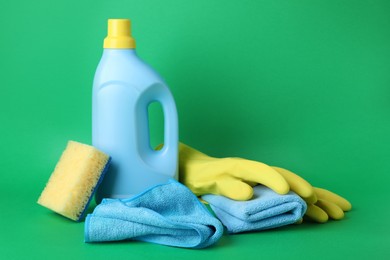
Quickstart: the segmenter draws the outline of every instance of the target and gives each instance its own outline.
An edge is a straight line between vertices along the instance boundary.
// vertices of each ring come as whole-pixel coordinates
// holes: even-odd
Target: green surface
[[[221,1],[200,0],[196,1],[152,0],[132,1],[16,0],[0,2],[0,154],[0,191],[0,259],[207,259],[271,259],[308,259],[320,256],[325,259],[390,259],[390,210],[388,206],[390,173],[390,1],[355,1]],[[132,18],[139,55],[164,76],[174,94],[179,112],[181,140],[211,155],[218,156],[236,156],[253,159],[293,170],[317,186],[328,188],[348,198],[354,207],[344,220],[325,224],[303,224],[271,231],[223,237],[214,247],[203,250],[187,250],[139,242],[88,244],[83,243],[83,223],[73,223],[35,204],[68,139],[91,143],[91,93],[93,74],[102,53],[102,44],[106,31],[106,18]]]

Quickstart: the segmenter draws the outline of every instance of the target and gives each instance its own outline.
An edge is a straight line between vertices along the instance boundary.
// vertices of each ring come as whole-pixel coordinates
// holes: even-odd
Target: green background
[[[0,259],[92,259],[181,258],[196,259],[303,258],[390,259],[390,210],[388,206],[390,173],[390,1],[299,1],[279,0],[255,1],[199,0],[195,1],[153,0],[123,1],[81,0],[53,1],[48,0],[24,1],[0,1],[0,192]],[[138,54],[164,77],[172,90],[179,112],[180,140],[213,156],[238,156],[288,168],[302,176],[315,185],[335,191],[349,199],[354,207],[343,220],[320,224],[304,224],[263,232],[225,236],[213,247],[203,250],[190,250],[138,242],[87,244],[83,242],[83,223],[73,223],[35,204],[68,139],[91,143],[91,94],[93,75],[102,53],[102,43],[106,33],[107,18],[131,18]],[[153,120],[153,138],[157,138],[160,122]]]

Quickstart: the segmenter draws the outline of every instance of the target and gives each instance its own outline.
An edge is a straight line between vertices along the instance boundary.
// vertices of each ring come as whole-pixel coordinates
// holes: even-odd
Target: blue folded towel
[[[211,208],[224,225],[226,226],[229,233],[236,233],[248,231],[255,231],[274,228],[294,223],[302,218],[307,208],[306,203],[297,195],[291,191],[285,195],[280,195],[265,186],[261,185],[254,187],[254,195],[252,199],[248,201],[236,201],[222,196],[209,194],[202,196],[202,199],[208,202]]]
[[[101,204],[96,207],[93,213],[87,216],[85,224],[85,242],[97,242],[127,240],[137,240],[178,247],[197,248],[203,248],[214,244],[223,235],[223,225],[214,217],[210,213],[192,192],[188,188],[174,180],[170,180],[168,183],[155,186],[132,198],[123,200],[115,199],[104,199]]]

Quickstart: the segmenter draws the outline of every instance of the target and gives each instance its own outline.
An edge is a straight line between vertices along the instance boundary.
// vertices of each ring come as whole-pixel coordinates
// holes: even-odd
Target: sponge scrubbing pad
[[[38,200],[38,204],[48,208],[64,216],[77,221],[81,220],[92,197],[96,187],[99,185],[110,162],[110,157],[102,152],[91,146],[72,141],[69,141],[66,148],[56,166],[46,186]]]

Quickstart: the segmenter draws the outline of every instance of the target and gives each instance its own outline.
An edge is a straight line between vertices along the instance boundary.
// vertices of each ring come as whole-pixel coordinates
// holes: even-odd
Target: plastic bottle
[[[94,146],[108,154],[112,157],[112,162],[105,176],[96,193],[96,199],[98,203],[104,198],[128,198],[152,186],[165,182],[170,178],[177,178],[178,152],[178,116],[173,96],[162,78],[136,55],[134,39],[131,37],[130,20],[126,19],[108,19],[108,34],[104,41],[104,49],[102,57],[96,71],[93,84],[92,117],[92,142]],[[164,115],[164,145],[161,150],[156,151],[151,147],[149,134],[148,107],[153,101],[160,102]]]

